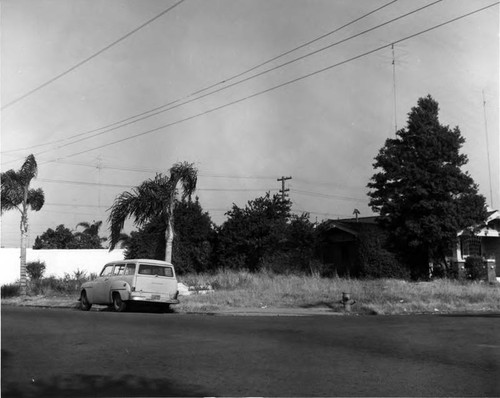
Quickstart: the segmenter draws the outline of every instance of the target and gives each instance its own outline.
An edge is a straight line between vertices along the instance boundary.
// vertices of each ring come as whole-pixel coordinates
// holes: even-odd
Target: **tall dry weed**
[[[182,298],[181,307],[204,306],[214,309],[260,307],[296,307],[300,308],[325,307],[340,311],[343,307],[340,302],[343,293],[350,293],[350,297],[357,302],[353,306],[353,311],[362,313],[397,314],[440,312],[500,311],[500,285],[490,285],[485,283],[469,282],[441,279],[429,282],[412,282],[390,279],[365,280],[337,278],[322,278],[317,275],[281,275],[266,271],[255,273],[244,271],[221,270],[215,273],[190,275],[181,276],[180,280],[189,285],[210,285],[215,289],[215,293],[208,295],[197,295]]]

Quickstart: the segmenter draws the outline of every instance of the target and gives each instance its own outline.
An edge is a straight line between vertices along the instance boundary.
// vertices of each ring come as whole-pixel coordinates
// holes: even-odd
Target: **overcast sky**
[[[199,170],[198,193],[202,206],[219,226],[233,203],[243,207],[247,201],[282,188],[276,178],[292,176],[286,183],[295,212],[310,212],[312,220],[351,217],[355,207],[364,216],[372,215],[366,194],[375,155],[396,129],[405,126],[408,113],[420,97],[431,94],[440,104],[440,121],[450,127],[459,126],[466,141],[462,151],[469,156],[468,170],[491,206],[499,209],[499,4],[439,27],[435,26],[496,3],[492,0],[395,1],[385,0],[193,0],[177,1],[155,0],[1,0],[1,170],[19,169],[27,155],[34,153],[40,172],[31,186],[44,188],[46,203],[41,211],[30,213],[30,246],[37,235],[62,223],[73,230],[80,221],[105,221],[102,235],[107,236],[107,210],[117,195],[168,169],[177,161],[193,162]],[[2,215],[1,246],[18,247],[20,213],[12,211]],[[273,59],[300,46],[295,52]],[[398,18],[428,5],[420,11]]]

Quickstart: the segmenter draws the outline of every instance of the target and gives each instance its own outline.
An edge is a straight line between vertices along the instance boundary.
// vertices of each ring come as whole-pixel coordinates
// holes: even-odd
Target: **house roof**
[[[333,229],[337,229],[348,233],[357,237],[362,228],[368,225],[376,225],[376,216],[371,217],[358,217],[358,219],[354,218],[339,219],[335,220],[331,219],[327,220],[323,223],[323,227],[328,231]]]
[[[341,222],[348,223],[353,223],[372,224],[376,224],[376,220],[380,217],[378,216],[370,216],[368,217],[349,218],[333,220],[328,220],[331,221]]]
[[[498,210],[491,210],[487,211],[487,219],[486,223],[488,224],[490,222],[494,220],[500,220],[500,211]]]
[[[350,228],[350,226],[338,221],[329,220],[326,224],[326,229],[329,231],[336,229],[343,231],[350,234],[354,236],[358,236],[358,231],[352,228]]]

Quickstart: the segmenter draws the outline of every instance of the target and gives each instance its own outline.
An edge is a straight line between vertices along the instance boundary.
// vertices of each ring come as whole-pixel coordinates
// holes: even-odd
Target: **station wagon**
[[[165,306],[178,303],[178,286],[174,266],[164,261],[143,259],[126,260],[110,262],[104,266],[98,278],[92,281],[82,284],[80,296],[80,308],[85,311],[89,311],[93,304],[102,305],[112,305],[115,311],[121,312],[125,310],[130,303],[147,303]]]

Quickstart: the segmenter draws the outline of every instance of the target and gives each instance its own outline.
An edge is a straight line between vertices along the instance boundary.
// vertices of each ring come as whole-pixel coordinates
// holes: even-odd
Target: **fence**
[[[46,269],[44,276],[50,276],[63,277],[65,273],[71,274],[78,269],[89,273],[99,273],[105,263],[117,260],[122,260],[124,257],[124,249],[116,249],[110,252],[106,249],[60,250],[61,249],[47,250],[45,249],[41,250],[27,249],[27,262],[34,261],[45,261]],[[20,248],[0,248],[0,284],[13,283],[20,278]]]

